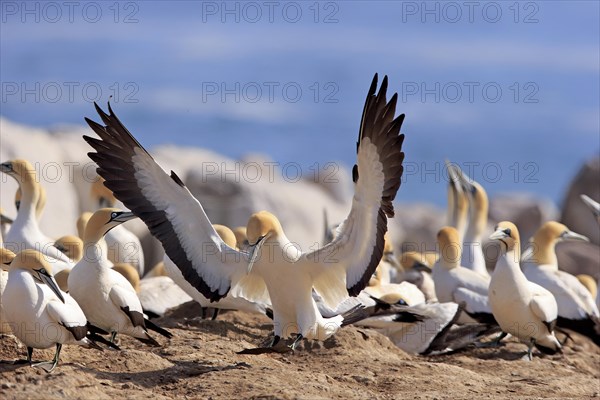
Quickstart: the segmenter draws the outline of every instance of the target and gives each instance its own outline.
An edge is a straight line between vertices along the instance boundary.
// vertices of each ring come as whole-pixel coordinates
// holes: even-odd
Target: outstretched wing
[[[168,175],[124,126],[113,112],[109,104],[107,114],[96,105],[96,109],[105,126],[86,118],[86,121],[100,139],[84,136],[85,140],[95,149],[97,153],[88,153],[89,157],[98,164],[97,173],[105,179],[105,184],[124,205],[145,222],[151,232],[161,243],[166,253],[181,271],[185,279],[204,296],[212,301],[217,301],[228,294],[233,281],[245,274],[246,256],[226,245],[212,226],[201,205],[174,172]]]
[[[402,150],[404,135],[399,133],[404,118],[403,114],[394,119],[397,97],[395,93],[387,103],[386,94],[388,80],[385,76],[377,95],[377,73],[370,87],[363,112],[357,145],[357,162],[352,171],[355,190],[351,211],[345,221],[338,227],[336,238],[330,243],[318,250],[304,255],[304,264],[309,270],[313,278],[315,288],[327,305],[333,308],[349,295],[356,296],[365,287],[381,260],[384,247],[384,236],[387,231],[387,218],[394,216],[393,200],[400,186],[403,167],[404,154]]]

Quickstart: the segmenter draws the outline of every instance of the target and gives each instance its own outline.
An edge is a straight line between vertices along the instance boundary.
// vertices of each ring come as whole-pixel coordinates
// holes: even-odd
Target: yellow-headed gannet
[[[8,275],[9,265],[16,255],[11,251],[0,246],[0,334],[9,334],[12,332],[9,324],[8,324],[4,310],[3,301],[4,303],[3,295],[8,279]]]
[[[467,230],[463,239],[463,244],[461,265],[483,275],[489,276],[486,265],[483,249],[483,236],[487,227],[489,203],[487,194],[484,188],[478,183],[470,178],[458,167],[454,167],[459,180],[468,199],[469,209],[469,221]]]
[[[447,196],[447,203],[448,226],[456,228],[458,233],[460,243],[462,243],[466,232],[468,221],[468,210],[469,204],[467,195],[461,183],[459,175],[460,168],[446,160],[446,166],[449,177]]]
[[[417,286],[424,295],[427,302],[437,302],[437,297],[435,291],[435,285],[431,274],[433,265],[437,262],[437,253],[434,258],[436,259],[428,260],[426,255],[422,253],[411,251],[401,253],[400,262],[403,271],[398,274],[398,280],[410,282]],[[432,264],[428,264],[432,261]]]
[[[70,272],[68,280],[68,286],[71,294],[78,302],[91,323],[112,334],[112,342],[118,333],[129,335],[147,344],[158,346],[158,342],[147,333],[147,329],[153,330],[168,338],[173,335],[144,318],[141,304],[132,285],[120,274],[112,269],[113,264],[106,257],[98,243],[105,233],[116,226],[135,217],[134,213],[121,211],[117,209],[105,208],[95,212],[88,222],[84,232],[85,255]]]
[[[440,258],[434,267],[432,275],[434,281],[437,298],[441,302],[455,302],[464,305],[464,312],[459,319],[458,323],[474,322],[495,323],[488,298],[489,277],[477,273],[460,265],[461,255],[461,247],[458,232],[454,227],[444,227],[437,234]]]
[[[589,241],[587,237],[570,231],[566,226],[554,221],[549,221],[542,225],[531,240],[530,245],[524,253],[521,261],[523,272],[528,280],[542,286],[553,294],[558,306],[558,326],[574,330],[592,338],[596,344],[600,346],[600,336],[596,330],[596,326],[600,324],[600,313],[591,294],[579,281],[576,277],[559,269],[557,257],[555,251],[555,245],[560,241],[574,240],[579,241]]]
[[[65,255],[53,245],[54,241],[42,233],[39,227],[36,215],[36,206],[39,202],[40,198],[40,186],[37,182],[34,168],[27,160],[13,160],[0,164],[0,172],[6,173],[17,181],[22,192],[22,200],[16,218],[7,235],[5,241],[4,246],[17,253],[25,249],[35,249],[41,252],[48,257],[53,266],[53,270],[56,272],[66,268],[70,269],[73,265]]]
[[[3,295],[5,302],[5,311],[7,319],[15,336],[27,346],[27,362],[31,363],[31,356],[34,348],[42,349],[57,346],[53,361],[35,364],[43,368],[50,373],[58,364],[60,352],[63,344],[76,344],[100,349],[91,339],[92,335],[88,333],[89,328],[87,319],[75,300],[68,294],[60,291],[52,275],[52,268],[46,257],[36,250],[28,249],[17,254],[10,265],[8,283]]]
[[[505,221],[498,224],[490,239],[500,241],[501,253],[492,275],[489,290],[489,298],[494,317],[505,334],[509,333],[528,345],[527,357],[531,360],[533,347],[547,354],[553,354],[561,350],[561,345],[553,333],[557,317],[557,303],[552,293],[540,286],[528,280],[519,267],[520,251],[520,243],[519,232],[513,223]]]
[[[122,263],[128,263],[136,268],[140,277],[144,275],[144,256],[142,247],[139,238],[123,225],[118,225],[107,233],[104,238],[106,242],[108,250],[108,259],[115,264]],[[106,207],[115,208],[116,200],[113,194],[104,184],[104,179],[100,178],[93,182],[90,193],[92,198],[100,209]]]
[[[339,228],[336,239],[317,251],[303,253],[288,240],[278,220],[270,213],[262,212],[252,215],[247,225],[248,241],[252,249],[250,263],[242,253],[225,244],[210,223],[202,207],[175,173],[166,174],[141,145],[127,130],[109,108],[110,115],[95,106],[105,126],[85,119],[100,138],[83,137],[97,152],[88,154],[99,166],[97,173],[106,179],[105,185],[129,208],[147,224],[152,234],[161,241],[166,253],[190,284],[211,301],[217,301],[230,293],[252,300],[270,297],[273,305],[275,340],[297,334],[295,343],[303,337],[324,340],[339,329],[342,319],[324,319],[318,311],[312,296],[313,286],[326,303],[335,306],[349,296],[356,296],[365,287],[382,257],[388,218],[394,215],[392,202],[400,185],[403,168],[402,142],[405,136],[398,134],[405,115],[394,119],[397,94],[387,103],[386,94],[388,81],[386,76],[377,95],[377,75],[375,75],[368,94],[361,121],[357,146],[357,164],[353,169],[355,192],[352,208],[348,217]]]

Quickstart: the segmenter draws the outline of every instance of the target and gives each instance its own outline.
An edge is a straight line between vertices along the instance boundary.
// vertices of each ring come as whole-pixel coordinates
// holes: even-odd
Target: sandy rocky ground
[[[512,342],[498,349],[470,349],[451,355],[425,357],[409,355],[396,347],[385,337],[372,330],[349,326],[324,343],[305,342],[292,354],[237,355],[236,351],[260,345],[270,333],[271,323],[266,317],[238,312],[223,312],[216,321],[201,320],[199,306],[188,302],[157,322],[174,332],[174,339],[168,340],[161,337],[162,348],[151,348],[129,338],[121,338],[122,351],[96,351],[73,346],[64,346],[59,367],[50,375],[38,368],[0,364],[0,399],[23,398],[43,399],[58,398],[110,399],[115,398],[147,399],[194,398],[210,399],[231,398],[258,399],[387,399],[556,398],[600,398],[600,350],[586,338],[573,334],[576,344],[569,342],[563,355],[536,357],[530,362],[521,359],[525,346]],[[25,351],[11,335],[0,338],[0,359],[24,358]],[[35,350],[34,360],[51,359],[54,350]]]

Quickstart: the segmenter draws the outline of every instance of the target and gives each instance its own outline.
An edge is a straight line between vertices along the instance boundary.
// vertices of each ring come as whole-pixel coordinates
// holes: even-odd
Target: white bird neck
[[[32,224],[36,227],[38,227],[35,204],[36,205],[40,198],[40,192],[38,186],[23,179],[20,185],[22,194],[21,201],[14,224],[18,226],[22,226],[28,224]]]
[[[108,259],[107,254],[106,247],[102,245],[102,240],[97,242],[85,242],[84,249],[83,260],[85,260],[87,264],[91,264],[102,268]]]

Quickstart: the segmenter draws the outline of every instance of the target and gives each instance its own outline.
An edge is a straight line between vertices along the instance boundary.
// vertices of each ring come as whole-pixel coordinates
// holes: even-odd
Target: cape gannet
[[[8,275],[9,265],[16,255],[11,251],[0,246],[0,334],[9,334],[12,332],[10,327],[7,321],[6,316],[4,309],[3,303],[4,301],[3,296],[6,286],[8,279]]]
[[[143,250],[139,238],[123,225],[120,225],[115,227],[106,234],[104,238],[108,251],[108,259],[115,264],[122,263],[127,263],[136,268],[140,277],[144,275],[145,270]],[[104,181],[100,176],[99,179],[93,182],[91,187],[90,194],[99,209],[104,207],[115,208],[116,200],[113,194],[104,184]]]
[[[71,294],[78,302],[91,323],[112,334],[112,343],[118,333],[126,334],[135,338],[146,344],[159,346],[158,342],[147,333],[147,329],[151,329],[168,338],[173,337],[170,333],[144,318],[140,302],[132,285],[120,274],[112,269],[113,264],[106,257],[98,243],[101,238],[112,228],[135,217],[133,213],[110,208],[104,208],[95,212],[88,222],[84,232],[85,255],[70,272],[68,280],[68,286]]]
[[[495,318],[504,333],[509,333],[528,345],[527,357],[532,360],[532,350],[534,346],[544,353],[553,354],[561,350],[561,345],[553,333],[557,317],[557,303],[552,293],[540,286],[528,280],[519,267],[520,251],[520,242],[519,233],[515,225],[511,222],[503,221],[498,224],[490,239],[500,241],[501,253],[492,275],[489,290],[490,304]]]
[[[591,294],[579,281],[576,277],[559,269],[557,257],[555,251],[555,245],[561,241],[589,241],[587,237],[570,231],[566,226],[554,221],[549,221],[542,225],[532,238],[529,247],[524,253],[521,261],[523,272],[528,280],[542,286],[553,294],[558,306],[558,315],[557,326],[571,329],[590,337],[600,347],[600,337],[595,328],[600,325],[600,313]]]
[[[461,254],[461,246],[458,231],[452,227],[444,227],[438,233],[437,238],[440,257],[433,269],[432,277],[434,281],[437,298],[441,302],[455,302],[460,304],[464,303],[464,312],[460,317],[458,323],[472,322],[495,323],[488,299],[489,278],[474,271],[460,266]]]
[[[27,362],[31,363],[31,357],[34,348],[43,349],[56,346],[55,356],[52,361],[35,364],[50,372],[58,365],[62,344],[77,344],[102,350],[92,339],[96,340],[101,338],[90,333],[87,319],[75,300],[70,295],[60,291],[52,276],[52,268],[45,256],[36,250],[28,249],[17,254],[10,265],[8,283],[3,295],[6,316],[15,336],[27,346]]]
[[[400,259],[400,264],[402,267],[402,272],[398,274],[398,280],[409,282],[417,286],[417,287],[424,295],[427,302],[438,302],[435,290],[435,285],[431,274],[433,265],[437,262],[437,254],[435,254],[435,258],[430,257],[430,260],[427,260],[427,255],[417,252],[409,251],[401,254]]]
[[[459,168],[455,165],[446,160],[446,167],[448,172],[449,180],[447,194],[447,204],[448,226],[453,227],[457,230],[459,238],[459,243],[463,243],[464,237],[466,232],[468,220],[468,208],[469,204],[467,195],[464,190],[459,177]]]
[[[489,203],[487,193],[481,185],[466,175],[460,168],[453,166],[454,171],[458,178],[465,194],[468,200],[469,218],[468,226],[462,242],[463,244],[461,265],[467,268],[486,276],[489,276],[486,265],[483,249],[483,236],[487,227]]]
[[[53,269],[56,273],[65,268],[70,269],[73,265],[63,253],[53,245],[54,241],[43,234],[39,227],[36,215],[36,207],[39,203],[40,195],[40,185],[38,184],[34,168],[27,160],[14,160],[0,164],[0,172],[6,173],[17,181],[22,192],[22,200],[16,218],[7,235],[4,246],[17,253],[25,249],[35,249],[41,252],[48,257],[53,266]]]
[[[275,340],[296,334],[296,342],[304,337],[324,340],[338,330],[340,320],[325,320],[318,312],[312,297],[313,286],[326,303],[336,305],[350,295],[355,296],[365,287],[382,257],[388,218],[394,215],[392,202],[400,185],[403,168],[402,142],[405,136],[398,134],[405,115],[394,118],[397,94],[386,102],[387,80],[386,76],[377,95],[377,75],[375,75],[368,94],[361,121],[357,146],[357,164],[353,169],[355,192],[352,208],[348,217],[339,228],[337,238],[317,251],[303,254],[287,239],[279,222],[272,214],[261,212],[251,216],[247,225],[248,241],[253,250],[249,264],[242,253],[226,245],[214,230],[202,207],[175,173],[166,174],[122,124],[109,107],[110,115],[95,106],[105,126],[85,119],[100,138],[83,137],[97,151],[88,155],[100,166],[96,172],[106,180],[105,184],[121,201],[147,224],[152,234],[161,241],[167,255],[176,265],[189,283],[211,301],[217,301],[231,292],[251,300],[270,297],[273,305]]]

